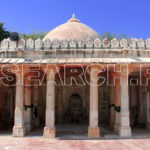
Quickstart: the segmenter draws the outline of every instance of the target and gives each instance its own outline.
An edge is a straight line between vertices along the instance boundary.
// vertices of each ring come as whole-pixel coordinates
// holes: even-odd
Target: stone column
[[[89,123],[88,133],[88,137],[100,137],[100,130],[98,124],[98,73],[99,73],[98,69],[93,66],[90,69],[90,102]]]
[[[20,67],[18,72],[13,72],[16,73],[16,90],[15,105],[15,113],[14,120],[13,135],[15,137],[23,137],[25,135],[24,120],[24,100],[23,102],[24,98],[24,93],[23,78],[23,74],[22,67],[21,69]]]
[[[116,109],[118,108],[120,108],[121,96],[121,91],[120,78],[116,78],[115,87],[115,104],[116,110],[115,111],[115,120],[114,129],[115,133],[119,134],[117,133],[119,133],[120,119],[120,114],[119,110]]]
[[[55,124],[55,75],[57,71],[56,72],[56,68],[52,67],[51,67],[46,71],[47,75],[47,84],[46,99],[46,124],[44,130],[44,137],[48,137],[52,138],[55,137],[56,133]]]
[[[122,80],[121,85],[121,105],[120,120],[119,135],[122,137],[130,137],[131,135],[130,121],[129,114],[129,96],[128,81],[128,77],[129,71],[127,65],[122,65],[121,76],[121,82]]]
[[[26,108],[24,112],[24,116],[26,116],[24,118],[26,131],[31,131],[32,127],[32,108],[30,107],[31,105],[31,81],[27,79],[25,79],[25,96],[24,94],[25,100],[25,104]]]

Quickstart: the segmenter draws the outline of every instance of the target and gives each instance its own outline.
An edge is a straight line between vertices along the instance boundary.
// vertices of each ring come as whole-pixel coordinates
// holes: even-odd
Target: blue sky
[[[147,39],[146,38],[150,37],[150,0],[0,0],[0,22],[4,22],[6,30],[16,31],[22,33],[30,33],[36,31],[49,31],[61,24],[66,22],[67,20],[71,18],[72,14],[75,13],[76,17],[82,22],[86,24],[95,30],[99,33],[103,33],[109,31],[113,31],[119,34],[126,34],[132,37],[141,38]]]

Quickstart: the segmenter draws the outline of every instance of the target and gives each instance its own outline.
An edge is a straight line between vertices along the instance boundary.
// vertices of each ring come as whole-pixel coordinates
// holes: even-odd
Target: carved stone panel
[[[80,48],[84,48],[85,46],[85,41],[81,40],[79,40],[78,43],[78,47]]]
[[[136,48],[137,46],[137,39],[133,38],[129,40],[129,47],[132,48]]]
[[[67,39],[63,39],[62,41],[61,39],[61,48],[68,48],[68,40]]]
[[[1,44],[1,50],[7,50],[8,48],[9,43],[7,39],[5,39],[1,42],[0,46]]]
[[[105,40],[104,38],[102,44],[104,48],[109,48],[110,46],[110,39],[109,41],[106,37]]]
[[[137,42],[138,48],[145,48],[145,43],[143,39],[138,39]]]
[[[24,39],[20,39],[18,43],[18,49],[24,50],[25,46],[25,40]]]
[[[94,40],[94,48],[101,48],[101,44],[102,44],[101,40],[98,38]]]
[[[16,50],[17,44],[17,43],[18,42],[14,41],[9,40],[9,50],[13,50],[12,51]]]
[[[56,49],[60,48],[60,41],[58,39],[54,39],[52,42],[52,48],[55,49]]]
[[[150,38],[149,38],[145,41],[146,45],[146,48],[150,49]]]
[[[123,37],[120,41],[120,46],[121,48],[125,48],[128,47],[128,40],[124,38]]]
[[[34,40],[30,39],[28,39],[26,43],[26,46],[27,50],[33,50],[34,46]]]
[[[50,49],[51,47],[51,41],[49,39],[45,39],[43,42],[44,49]]]
[[[36,40],[35,41],[35,49],[38,50],[42,49],[43,44],[41,39],[40,38]]]
[[[76,48],[77,47],[77,43],[76,39],[73,39],[69,41],[69,47],[72,48]]]
[[[93,48],[94,43],[92,39],[88,38],[86,41],[86,48]]]
[[[118,48],[119,46],[119,40],[115,38],[114,37],[111,41],[111,47],[114,48]]]

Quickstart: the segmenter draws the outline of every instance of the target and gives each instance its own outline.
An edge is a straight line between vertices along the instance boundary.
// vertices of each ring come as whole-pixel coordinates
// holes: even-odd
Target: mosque
[[[123,137],[132,137],[136,129],[142,129],[147,133],[150,129],[150,88],[149,84],[150,72],[150,39],[145,40],[132,38],[128,39],[123,38],[119,39],[114,38],[110,40],[102,38],[98,33],[86,25],[82,23],[73,15],[71,19],[51,31],[42,39],[32,40],[33,39],[14,41],[5,38],[0,44],[0,102],[0,132],[11,130],[13,137],[22,137],[29,134],[34,130],[41,130],[44,137],[57,137],[61,134],[66,135],[68,131],[85,134],[88,138],[100,138],[109,133]]]

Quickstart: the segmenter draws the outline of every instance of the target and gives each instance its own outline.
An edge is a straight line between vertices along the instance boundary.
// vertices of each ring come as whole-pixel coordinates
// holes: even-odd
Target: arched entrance
[[[69,113],[67,114],[70,114],[70,123],[74,123],[72,124],[77,123],[82,123],[83,121],[83,117],[82,113],[83,103],[82,98],[79,96],[81,95],[79,95],[75,93],[76,94],[72,94],[69,99]]]

